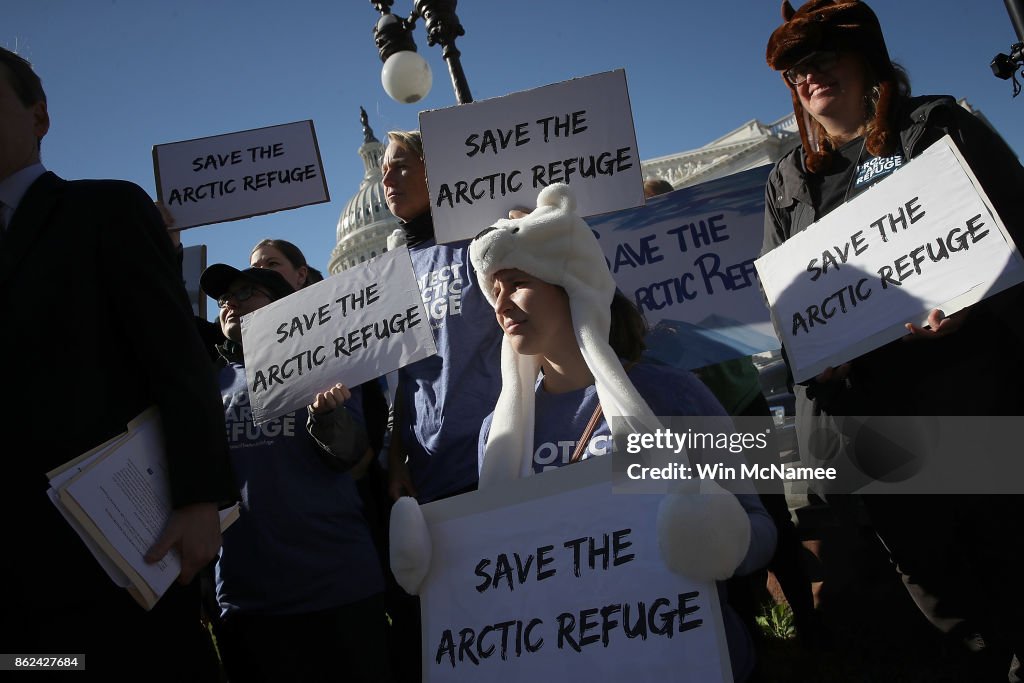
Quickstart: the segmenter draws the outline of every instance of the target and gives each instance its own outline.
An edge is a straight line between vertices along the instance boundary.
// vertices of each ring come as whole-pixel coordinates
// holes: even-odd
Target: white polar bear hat
[[[664,428],[630,380],[609,342],[610,308],[616,286],[594,233],[576,213],[575,199],[567,184],[552,184],[539,193],[536,210],[521,219],[501,219],[471,242],[470,257],[488,301],[494,306],[494,275],[502,270],[515,268],[566,290],[576,339],[594,380],[601,405],[614,437],[635,432],[651,432]],[[747,553],[752,529],[746,512],[734,496],[728,495],[713,481],[690,482],[675,482],[659,505],[656,523],[659,549],[668,569],[697,580],[722,580],[732,575]],[[532,474],[535,384],[541,366],[538,356],[520,356],[505,337],[502,346],[502,389],[496,405],[480,473],[479,488]],[[418,587],[423,573],[408,581]]]
[[[517,269],[566,290],[576,338],[584,358],[594,378],[600,403],[610,426],[638,431],[653,431],[663,427],[632,383],[608,341],[611,317],[610,308],[616,286],[596,237],[585,221],[577,215],[574,195],[567,184],[552,184],[542,190],[537,199],[537,209],[523,218],[499,220],[470,243],[470,255],[484,294],[492,306],[496,303],[493,288],[495,273],[508,269]],[[522,356],[513,350],[506,335],[502,344],[502,389],[496,406],[480,474],[480,489],[496,482],[532,474],[532,452],[534,436],[534,387],[540,368],[539,356]]]

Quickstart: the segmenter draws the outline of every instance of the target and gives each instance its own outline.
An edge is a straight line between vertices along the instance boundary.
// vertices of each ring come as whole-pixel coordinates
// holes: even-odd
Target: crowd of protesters
[[[354,387],[334,383],[311,396],[308,408],[275,418],[273,434],[252,425],[240,318],[323,279],[298,247],[283,239],[260,240],[242,269],[215,263],[201,275],[201,290],[219,305],[218,324],[193,318],[184,288],[173,216],[133,184],[117,181],[65,181],[43,167],[40,148],[50,125],[42,83],[26,60],[0,47],[0,302],[8,319],[35,320],[2,335],[3,356],[12,359],[2,409],[7,424],[32,436],[32,446],[8,459],[1,518],[9,550],[0,560],[4,593],[0,650],[11,652],[82,652],[94,674],[162,681],[419,681],[421,675],[419,583],[425,570],[415,559],[393,572],[389,528],[418,506],[600,455],[587,445],[633,421],[653,430],[661,414],[771,418],[749,357],[692,372],[651,365],[643,356],[646,325],[637,308],[616,288],[594,236],[576,216],[570,190],[554,185],[543,192],[535,210],[514,211],[473,240],[440,245],[435,239],[421,138],[416,131],[389,132],[381,170],[387,205],[401,225],[388,246],[406,245],[425,298],[441,298],[429,322],[438,353],[400,368],[389,405],[380,379]],[[1022,245],[1024,169],[999,136],[947,96],[911,97],[909,78],[891,59],[876,15],[857,0],[810,0],[797,10],[783,2],[783,23],[770,35],[765,58],[791,92],[801,144],[773,167],[765,191],[764,253],[775,249],[885,176],[864,169],[898,168],[947,134],[971,166],[1017,245]],[[961,680],[1020,680],[1024,643],[1021,556],[1024,509],[1018,496],[832,495],[827,501],[839,514],[855,509],[882,544],[924,622],[966,653]],[[853,446],[841,431],[844,415],[885,415],[926,422],[939,416],[1023,414],[1020,284],[950,316],[933,310],[924,327],[908,321],[907,336],[794,385],[799,454],[813,463]],[[174,547],[183,561],[178,583],[147,613],[112,583],[46,497],[47,472],[121,433],[132,418],[154,404],[162,416],[174,512],[146,559],[157,562]],[[731,490],[700,511],[732,544],[720,558],[700,558],[718,583],[729,656],[735,680],[779,680],[758,660],[757,597],[769,570],[782,584],[806,652],[830,647],[800,557],[802,549],[784,494]],[[570,459],[540,463],[538,446],[569,439],[579,445]],[[221,534],[217,510],[239,501],[240,518]],[[668,568],[686,574],[694,558],[667,558]],[[648,198],[673,188],[653,179],[644,184]],[[689,515],[706,503],[674,492]],[[861,680],[886,680],[866,663]],[[41,317],[39,301],[61,308]],[[432,285],[443,270],[446,288]]]

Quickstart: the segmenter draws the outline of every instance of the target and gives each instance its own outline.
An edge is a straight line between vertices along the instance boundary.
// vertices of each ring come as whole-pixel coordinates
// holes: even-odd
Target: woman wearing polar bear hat
[[[481,428],[481,489],[505,480],[537,473],[607,451],[612,431],[652,433],[664,427],[655,415],[725,416],[724,411],[706,388],[689,372],[638,362],[645,326],[637,309],[617,290],[601,249],[590,227],[575,214],[575,200],[568,185],[547,186],[538,197],[536,210],[521,219],[502,220],[476,238],[470,246],[471,260],[504,334],[502,349],[502,389],[495,410]],[[669,494],[660,506],[658,524],[659,547],[669,568],[692,578],[724,580],[736,573],[745,574],[767,564],[774,548],[776,528],[755,494],[735,495],[694,492]],[[733,672],[739,681],[748,677],[753,662],[749,636],[722,600]],[[578,444],[571,455],[558,446],[568,439]]]
[[[655,415],[725,416],[722,407],[691,373],[634,363],[641,353],[644,325],[639,313],[616,289],[602,252],[589,226],[575,214],[575,200],[568,186],[559,184],[546,187],[537,198],[538,209],[520,219],[500,220],[473,241],[469,252],[482,287],[504,332],[501,355],[502,389],[495,410],[481,426],[481,490],[606,451],[611,438],[610,421],[616,431],[652,432],[663,427]],[[755,494],[735,495],[720,490],[712,496],[713,481],[696,490],[668,494],[661,503],[657,521],[659,547],[668,568],[693,579],[722,581],[737,573],[747,573],[767,564],[774,549],[776,528]],[[400,581],[404,572],[417,588],[429,557],[429,537],[420,521],[405,523],[406,551],[417,547],[420,557],[393,548],[393,568]],[[745,681],[754,664],[750,636],[722,599],[722,607],[735,679]],[[571,456],[559,449],[567,439],[583,445]],[[410,571],[414,565],[423,566],[420,574]]]

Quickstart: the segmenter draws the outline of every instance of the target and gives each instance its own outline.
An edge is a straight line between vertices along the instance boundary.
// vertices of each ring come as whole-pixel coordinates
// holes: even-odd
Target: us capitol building
[[[793,113],[769,124],[753,120],[702,147],[641,162],[643,178],[657,177],[669,181],[676,190],[778,161],[786,153],[799,144],[799,135]],[[387,208],[380,167],[385,147],[375,136],[368,122],[366,112],[361,108],[363,143],[357,151],[363,161],[365,172],[359,189],[346,205],[339,218],[336,233],[336,245],[332,252],[328,265],[329,273],[334,274],[363,262],[386,251],[386,237],[400,225]],[[989,124],[984,116],[961,99],[959,104]]]

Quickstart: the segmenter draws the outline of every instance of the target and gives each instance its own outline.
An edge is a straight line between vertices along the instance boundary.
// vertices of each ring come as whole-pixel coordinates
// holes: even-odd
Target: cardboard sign
[[[207,247],[203,244],[183,248],[182,275],[194,315],[205,320],[207,311],[206,304],[208,298],[201,289],[200,284],[201,273],[207,268]]]
[[[431,568],[421,590],[423,679],[427,683],[444,682],[595,681],[732,681],[716,586],[710,582],[694,582],[668,572],[660,557],[654,528],[660,496],[611,494],[610,457],[593,459],[493,488],[423,505],[432,540]]]
[[[293,293],[243,317],[241,322],[247,379],[254,423],[258,425],[311,403],[315,394],[339,382],[353,387],[437,352],[407,249],[401,246],[368,262]]]
[[[563,182],[573,186],[580,215],[592,215],[643,204],[642,177],[624,71],[617,70],[478,102],[419,114],[431,205],[437,241],[441,243],[471,238],[516,207],[534,208],[539,192],[550,183]]]
[[[764,214],[764,188],[770,166],[765,166],[648,199],[646,205],[587,219],[588,224],[596,232],[618,287],[635,303],[652,327],[645,341],[648,355],[670,366],[691,369],[779,348],[753,265],[762,245]]]
[[[329,195],[312,120],[153,146],[153,156],[158,198],[173,215],[178,229],[244,218],[329,201]]]
[[[967,164],[947,135],[899,170],[755,262],[796,382],[802,381],[905,335],[907,322],[923,323],[931,309],[940,308],[947,316],[1024,280],[1024,266],[1013,242]]]

